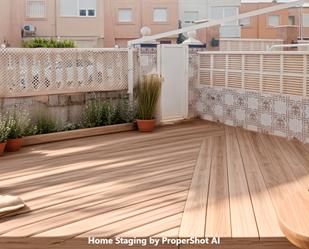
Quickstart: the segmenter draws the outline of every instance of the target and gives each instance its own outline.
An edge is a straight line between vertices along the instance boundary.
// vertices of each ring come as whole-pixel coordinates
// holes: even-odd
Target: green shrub
[[[45,134],[52,133],[57,131],[57,123],[53,117],[47,113],[42,112],[38,112],[35,117],[34,122],[34,130],[35,134]]]
[[[53,39],[35,38],[34,39],[26,41],[23,42],[23,47],[28,48],[75,48],[76,46],[75,42],[70,40],[62,40],[58,41]]]
[[[10,129],[7,124],[8,124],[7,119],[4,115],[0,114],[0,143],[4,143],[8,138],[10,131]]]
[[[130,102],[128,99],[121,99],[114,103],[112,113],[112,124],[117,124],[128,123],[133,122],[133,121],[135,117],[135,112],[134,107]]]
[[[7,125],[10,131],[9,132],[8,139],[14,139],[24,137],[27,132],[28,126],[29,128],[30,122],[29,115],[27,111],[16,108],[15,108],[8,112]]]
[[[122,99],[117,101],[96,99],[88,103],[85,109],[83,116],[83,126],[89,128],[102,126],[119,124],[132,122],[134,119],[134,108],[130,104],[129,100]]]
[[[87,104],[84,113],[83,118],[83,122],[84,126],[88,128],[102,126],[107,125],[110,123],[111,117],[110,113],[111,107],[110,102],[103,101],[99,100],[93,100]]]

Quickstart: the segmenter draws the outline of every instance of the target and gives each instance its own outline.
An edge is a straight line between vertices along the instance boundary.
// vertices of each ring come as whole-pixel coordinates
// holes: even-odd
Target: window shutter
[[[27,3],[27,11],[26,16],[29,18],[45,18],[46,16],[46,4],[45,0],[28,0]]]

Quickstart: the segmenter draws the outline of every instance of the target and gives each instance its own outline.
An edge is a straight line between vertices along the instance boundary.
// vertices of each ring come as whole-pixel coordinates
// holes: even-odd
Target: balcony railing
[[[220,87],[226,87],[265,92],[283,94],[303,96],[309,96],[309,63],[309,52],[267,52],[263,51],[249,52],[225,52],[201,52],[199,55],[199,84]]]
[[[0,97],[16,97],[40,95],[85,92],[105,91],[124,90],[128,88],[128,51],[124,49],[34,49],[11,48],[0,50]],[[135,61],[137,57],[137,53],[135,53]]]

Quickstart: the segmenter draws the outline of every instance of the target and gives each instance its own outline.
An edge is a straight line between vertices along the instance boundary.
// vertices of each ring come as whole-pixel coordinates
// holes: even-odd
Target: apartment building
[[[36,30],[34,35],[39,37],[69,39],[75,40],[79,47],[113,47],[117,45],[121,47],[126,46],[127,41],[131,39],[135,39],[140,37],[140,30],[143,26],[147,26],[151,28],[153,34],[178,28],[178,0],[0,0],[0,19],[1,23],[0,32],[0,42],[6,41],[12,46],[20,46],[23,39],[28,39],[22,36],[22,30],[25,25],[32,25]],[[173,37],[162,42],[173,42],[177,38]]]
[[[120,47],[126,46],[128,40],[140,38],[140,31],[142,27],[146,26],[150,28],[153,34],[155,34],[177,29],[179,17],[178,14],[178,0],[105,0],[106,5],[105,8],[105,46],[112,47],[116,45]],[[163,43],[174,43],[177,37],[171,37],[160,41]]]
[[[35,36],[44,37],[58,37],[72,39],[76,41],[80,47],[89,47],[103,46],[104,34],[104,16],[103,12],[104,8],[104,1],[98,0],[1,0],[0,5],[1,11],[8,12],[6,18],[0,16],[1,22],[5,21],[5,26],[9,27],[8,32],[1,34],[0,40],[5,38],[9,42],[11,46],[20,46],[22,39],[22,30],[25,25],[31,25],[36,28]]]
[[[292,8],[274,12],[264,15],[257,16],[241,20],[240,22],[241,28],[241,38],[260,39],[274,39],[281,38],[289,42],[294,41],[302,37],[309,39],[309,5],[305,4],[301,12],[301,8]],[[269,3],[261,3],[257,2],[255,3],[242,3],[240,7],[240,13],[243,13],[280,4],[275,2]],[[303,28],[300,30],[301,24],[301,19]]]
[[[194,21],[199,20],[221,19],[225,17],[236,16],[239,12],[239,8],[241,4],[241,0],[179,0],[179,15],[182,22],[183,26],[193,25]],[[220,27],[219,32],[220,37],[227,38],[240,38],[240,27],[238,22],[232,22],[224,24]],[[200,38],[204,40],[203,37]],[[200,36],[203,36],[201,33]]]

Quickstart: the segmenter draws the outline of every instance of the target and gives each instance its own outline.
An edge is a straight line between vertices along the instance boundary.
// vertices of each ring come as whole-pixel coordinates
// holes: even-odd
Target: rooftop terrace
[[[0,221],[0,248],[34,248],[43,242],[46,248],[86,248],[88,236],[113,237],[117,236],[130,237],[164,236],[173,238],[178,237],[204,237],[221,236],[221,248],[256,248],[262,245],[271,248],[295,248],[284,236],[282,229],[288,230],[293,226],[304,228],[308,219],[308,212],[303,213],[303,223],[289,225],[308,203],[309,163],[309,147],[296,142],[208,122],[196,121],[185,124],[163,127],[151,134],[143,134],[136,132],[130,132],[28,147],[18,154],[5,156],[1,161],[0,173],[1,177],[0,186],[1,192],[21,196],[29,206],[14,217],[2,217]]]

